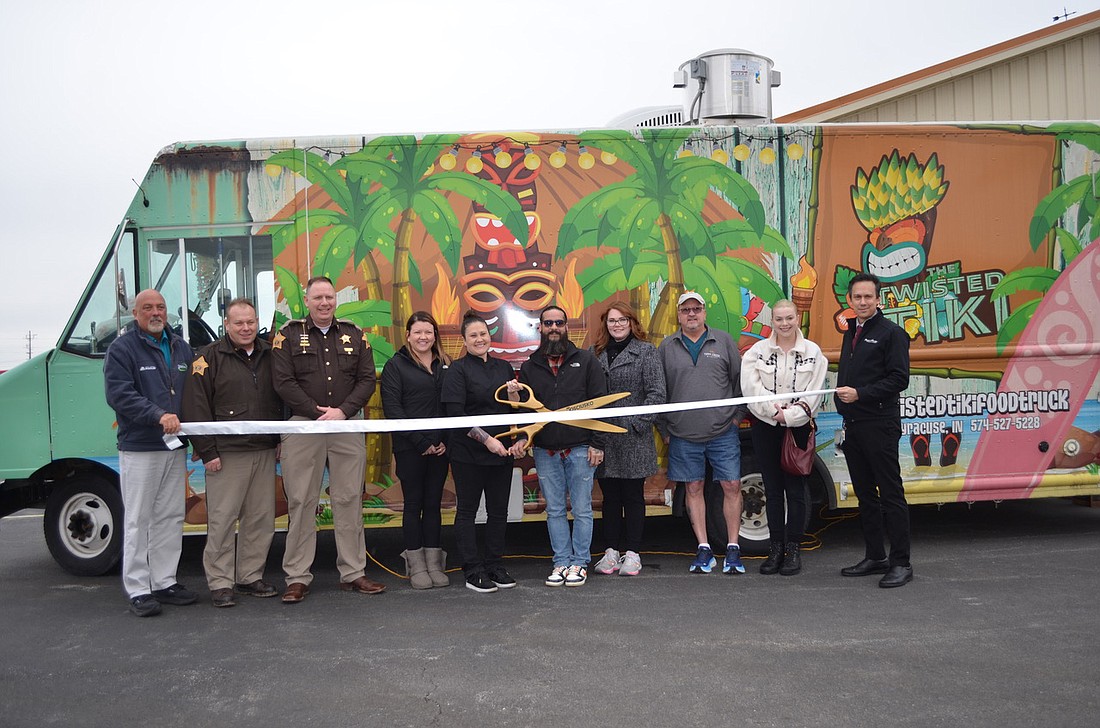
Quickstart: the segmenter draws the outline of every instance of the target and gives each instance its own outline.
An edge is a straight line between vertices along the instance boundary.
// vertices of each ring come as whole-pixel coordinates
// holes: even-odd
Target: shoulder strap
[[[797,400],[793,403],[804,410],[808,418],[808,422],[812,430],[816,430],[816,423],[808,404],[801,400]]]

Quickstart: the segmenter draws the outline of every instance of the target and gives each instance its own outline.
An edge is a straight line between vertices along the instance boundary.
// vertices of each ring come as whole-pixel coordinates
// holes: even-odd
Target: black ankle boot
[[[795,575],[801,571],[800,546],[799,542],[788,542],[783,557],[783,562],[779,572],[782,575]]]
[[[782,543],[771,542],[769,554],[765,561],[760,566],[759,572],[764,575],[770,575],[778,573],[784,560],[784,549]]]

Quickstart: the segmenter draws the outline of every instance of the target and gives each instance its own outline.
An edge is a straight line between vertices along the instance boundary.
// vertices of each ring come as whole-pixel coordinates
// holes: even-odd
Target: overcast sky
[[[620,113],[643,106],[680,103],[680,92],[671,88],[671,74],[685,60],[715,48],[742,48],[772,58],[783,82],[774,93],[775,115],[798,110],[1047,26],[1064,7],[1083,15],[1100,7],[1096,0],[1065,3],[1031,0],[925,0],[921,3],[801,0],[776,3],[706,0],[683,2],[669,0],[439,1],[233,0],[170,2],[115,0],[0,0],[0,126],[3,149],[0,198],[4,317],[0,318],[0,370],[26,359],[28,331],[35,355],[53,346],[136,190],[131,178],[141,179],[158,150],[176,140],[428,131],[555,129],[605,125]]]

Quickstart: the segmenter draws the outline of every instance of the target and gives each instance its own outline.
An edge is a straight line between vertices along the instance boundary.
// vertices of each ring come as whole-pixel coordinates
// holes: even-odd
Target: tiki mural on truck
[[[766,256],[792,254],[784,238],[767,224],[759,194],[743,177],[718,160],[684,152],[691,130],[654,130],[638,139],[625,132],[540,135],[524,133],[374,139],[359,150],[315,149],[278,151],[265,161],[269,176],[289,174],[307,183],[278,216],[294,223],[273,229],[277,278],[285,308],[277,323],[305,314],[300,283],[311,275],[326,274],[352,296],[336,312],[367,329],[380,368],[403,338],[403,320],[415,309],[430,310],[440,323],[445,349],[454,356],[462,352],[458,326],[464,309],[474,309],[490,322],[494,353],[519,366],[538,343],[537,318],[541,308],[553,302],[567,310],[575,342],[583,346],[588,339],[588,309],[622,291],[639,304],[657,337],[675,331],[674,291],[692,288],[709,297],[711,325],[759,336],[767,331],[751,319],[784,293],[763,265]],[[369,491],[390,505],[401,503],[390,476],[385,436],[369,436]],[[378,416],[377,396],[371,403],[371,416]],[[662,502],[661,490],[653,491],[652,500]]]
[[[448,353],[461,353],[458,323],[468,307],[491,321],[494,352],[518,366],[538,342],[537,312],[552,302],[567,311],[574,343],[588,345],[602,304],[616,296],[630,299],[657,340],[676,331],[674,296],[689,288],[708,300],[708,324],[734,333],[743,348],[768,333],[769,305],[782,296],[796,301],[805,333],[835,355],[843,332],[847,280],[864,269],[883,278],[882,310],[910,334],[913,380],[903,399],[907,480],[913,502],[963,498],[996,472],[987,452],[1013,432],[1020,452],[1043,452],[1032,468],[1048,484],[1085,482],[1070,472],[1087,469],[1095,487],[1098,417],[1096,355],[1078,354],[1072,387],[1048,370],[1080,341],[1097,341],[1096,331],[1085,331],[1100,308],[1077,288],[1095,283],[1097,158],[1098,128],[1082,124],[1068,129],[941,128],[795,127],[611,130],[318,140],[303,148],[255,152],[254,187],[268,197],[274,252],[280,314],[275,324],[304,314],[301,285],[311,274],[333,277],[342,303],[337,313],[367,330],[380,368],[403,339],[404,319],[415,309],[429,310],[438,319]],[[393,483],[387,436],[371,435],[367,518],[387,519],[400,509],[399,484]],[[834,456],[828,435],[839,423],[830,408],[820,415],[819,447],[837,487],[847,479],[843,458]],[[649,503],[662,504],[665,482],[659,474],[646,486]],[[516,475],[529,511],[538,500],[537,484]],[[1057,300],[1065,295],[1080,309],[1074,322]],[[1013,490],[1015,497],[1030,492],[1021,474]],[[1052,338],[1063,348],[1057,357],[1045,351]],[[368,414],[382,416],[375,398]]]

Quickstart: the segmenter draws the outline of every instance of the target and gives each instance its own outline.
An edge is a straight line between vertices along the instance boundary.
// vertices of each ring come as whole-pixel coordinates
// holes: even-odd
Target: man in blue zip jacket
[[[834,398],[837,410],[844,422],[843,450],[857,498],[865,542],[865,557],[855,565],[842,569],[842,575],[852,577],[883,574],[879,587],[892,588],[903,586],[911,580],[909,515],[901,476],[898,447],[901,431],[899,396],[909,384],[909,338],[904,330],[886,318],[878,308],[881,283],[875,275],[860,273],[849,282],[847,300],[857,317],[850,319],[842,343]],[[888,558],[884,546],[884,536],[890,543]]]
[[[175,581],[181,551],[185,505],[186,447],[177,441],[173,450],[164,437],[178,434],[184,384],[193,356],[190,346],[167,327],[167,308],[162,294],[149,288],[136,295],[133,312],[136,325],[115,340],[108,349],[104,365],[106,400],[117,416],[120,480],[125,520],[123,538],[122,583],[130,601],[130,612],[141,617],[159,615],[162,604],[187,605],[196,602],[197,595]]]

